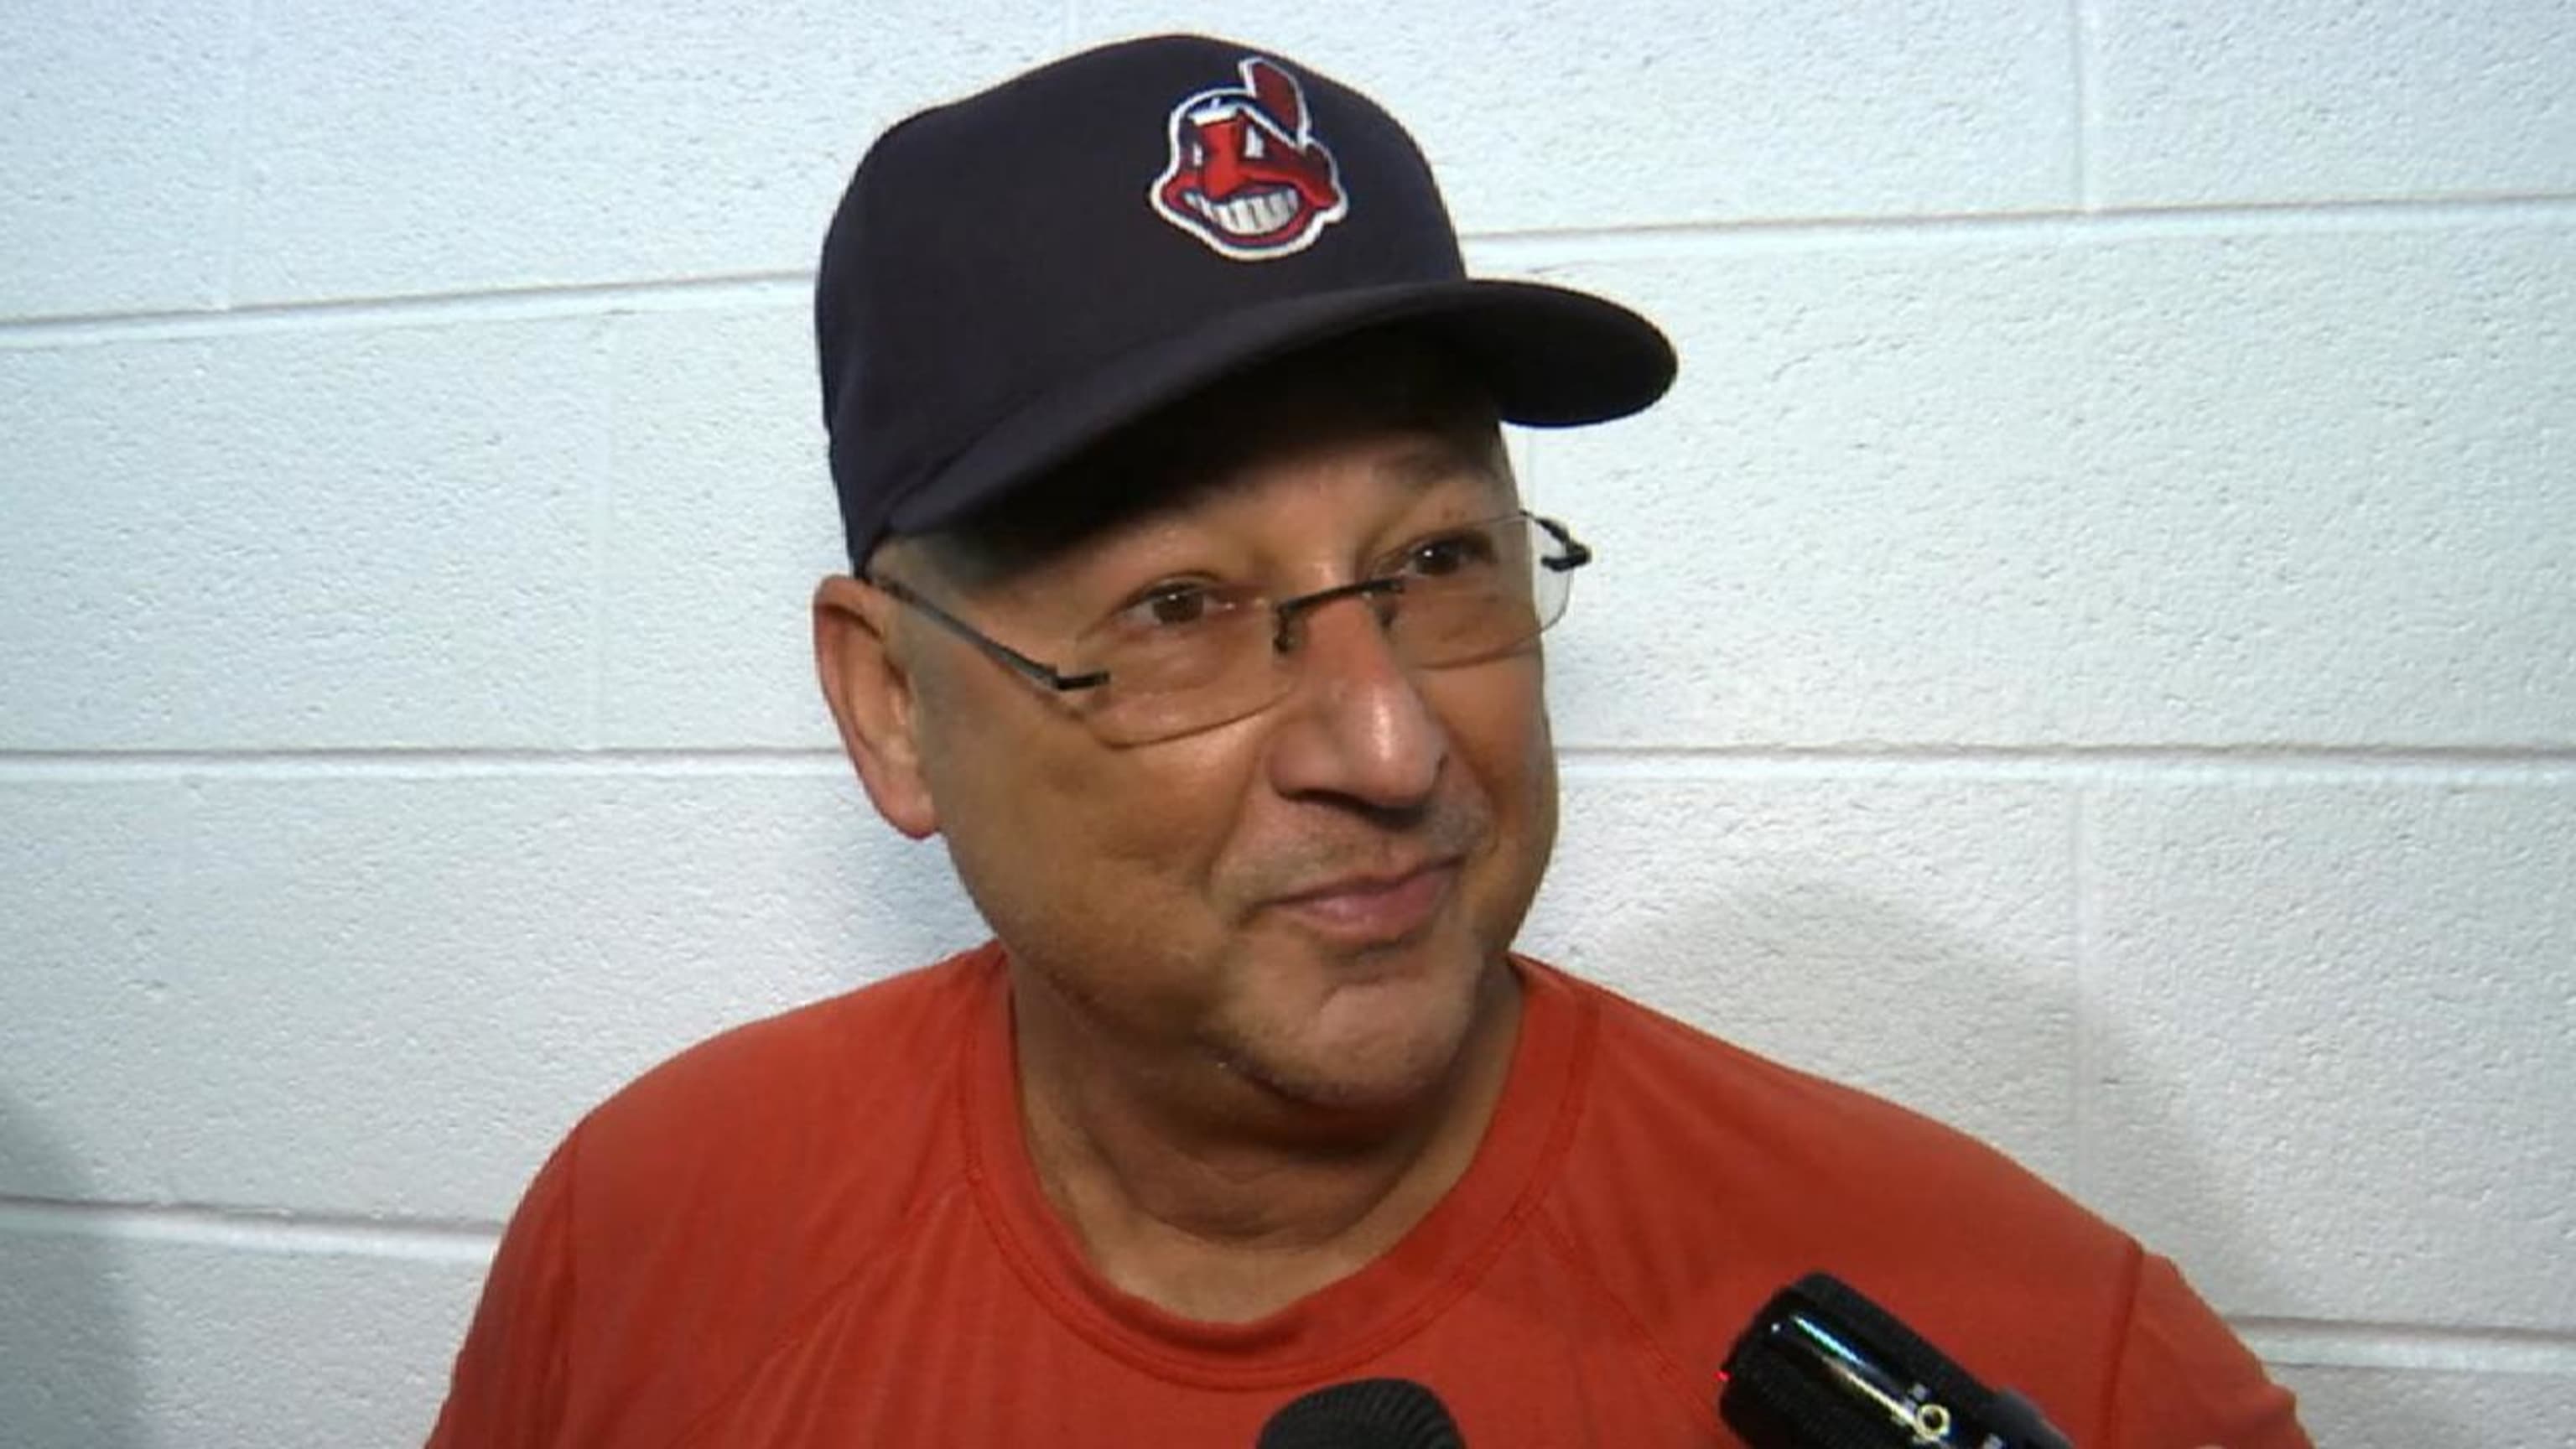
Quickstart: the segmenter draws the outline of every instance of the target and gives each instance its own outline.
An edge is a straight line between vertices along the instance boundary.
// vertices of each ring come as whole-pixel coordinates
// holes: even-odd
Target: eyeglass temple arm
[[[1593,553],[1590,547],[1576,539],[1564,525],[1552,519],[1533,514],[1529,517],[1553,538],[1565,550],[1561,556],[1543,556],[1538,562],[1553,572],[1569,572],[1593,562]]]
[[[862,581],[917,610],[996,660],[1037,682],[1061,692],[1098,687],[1109,679],[1107,671],[1097,671],[1068,675],[990,637],[897,580],[878,576],[862,576]]]

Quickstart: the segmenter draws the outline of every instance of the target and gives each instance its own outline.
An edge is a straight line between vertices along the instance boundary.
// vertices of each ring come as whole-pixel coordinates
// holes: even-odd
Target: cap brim
[[[1668,389],[1678,364],[1670,343],[1654,325],[1631,310],[1585,292],[1501,279],[1391,285],[1294,298],[1237,312],[1119,359],[1013,413],[888,510],[888,524],[895,533],[929,532],[980,509],[1035,481],[1118,430],[1241,370],[1338,338],[1394,323],[1418,324],[1447,339],[1461,362],[1478,373],[1504,421],[1533,426],[1570,426],[1612,420],[1647,408]]]

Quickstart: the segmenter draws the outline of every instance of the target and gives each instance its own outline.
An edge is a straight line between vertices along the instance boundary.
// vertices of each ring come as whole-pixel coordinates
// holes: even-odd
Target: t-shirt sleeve
[[[572,1188],[578,1131],[558,1148],[531,1183],[502,1238],[465,1340],[455,1361],[448,1396],[428,1439],[428,1449],[539,1449],[558,1441],[567,1382],[574,1285]]]
[[[2313,1449],[2297,1419],[2293,1394],[2268,1379],[2260,1363],[2192,1290],[2171,1261],[2143,1254],[2137,1285],[2110,1391],[2108,1449]]]

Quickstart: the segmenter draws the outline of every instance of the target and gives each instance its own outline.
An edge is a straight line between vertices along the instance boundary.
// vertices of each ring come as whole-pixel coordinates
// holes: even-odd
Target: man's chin
[[[1447,1077],[1447,1071],[1420,1067],[1391,1070],[1311,1069],[1304,1063],[1239,1062],[1238,1069],[1260,1085],[1291,1114],[1311,1116],[1319,1127],[1367,1129],[1375,1123],[1395,1124],[1435,1101]]]
[[[1456,1075],[1466,1045],[1475,1038],[1475,1018],[1481,996],[1473,982],[1449,982],[1404,972],[1372,981],[1341,984],[1298,1030],[1276,1035],[1234,1058],[1239,1071],[1289,1103],[1332,1114],[1399,1115],[1435,1099]]]

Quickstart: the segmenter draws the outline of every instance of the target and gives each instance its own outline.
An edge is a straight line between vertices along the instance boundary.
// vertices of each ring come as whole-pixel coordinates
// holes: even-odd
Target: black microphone
[[[2073,1449],[2028,1400],[2013,1392],[1990,1390],[1879,1306],[1829,1274],[1811,1273],[1773,1296],[1738,1339],[1721,1370],[1724,1383],[1718,1405],[1721,1416],[1751,1449],[1922,1449],[1929,1445],[1959,1449]]]
[[[1439,1398],[1424,1385],[1398,1377],[1346,1381],[1308,1392],[1281,1408],[1261,1430],[1255,1449],[1463,1449],[1463,1441],[1455,1422]]]

